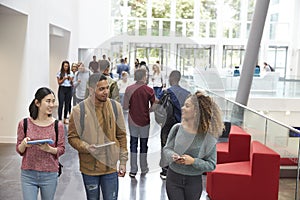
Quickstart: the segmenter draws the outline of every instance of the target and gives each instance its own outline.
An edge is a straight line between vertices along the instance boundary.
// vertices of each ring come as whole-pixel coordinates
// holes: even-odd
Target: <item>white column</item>
[[[264,28],[265,21],[267,14],[270,0],[260,0],[256,2],[255,9],[249,36],[246,49],[244,62],[239,84],[236,98],[236,102],[240,103],[247,106],[250,91],[253,79],[254,69],[256,65],[256,61],[258,56],[259,49]]]

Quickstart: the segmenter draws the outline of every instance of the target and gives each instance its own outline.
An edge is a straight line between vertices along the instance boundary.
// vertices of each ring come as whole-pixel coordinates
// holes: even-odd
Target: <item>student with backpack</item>
[[[118,199],[118,190],[119,186],[118,177],[124,177],[126,172],[126,163],[128,159],[126,132],[126,128],[121,105],[117,102],[108,98],[109,92],[109,84],[108,79],[104,74],[95,73],[90,76],[88,83],[89,97],[74,107],[71,113],[68,134],[68,142],[74,149],[78,151],[80,165],[80,169],[86,192],[86,196],[88,200],[95,199],[100,199],[100,190],[102,193],[103,199]]]
[[[57,185],[57,180],[59,169],[59,165],[58,158],[65,153],[65,145],[64,128],[63,124],[52,117],[54,107],[55,97],[53,91],[45,87],[43,87],[38,89],[32,102],[29,107],[30,117],[20,121],[18,125],[16,151],[22,156],[21,175],[21,181],[23,197],[24,200],[29,200],[36,199],[40,190],[41,200],[49,200],[54,199],[54,197]]]
[[[181,122],[181,108],[183,105],[186,99],[190,94],[190,92],[180,86],[179,83],[181,78],[181,74],[180,71],[175,70],[170,73],[169,78],[170,87],[166,90],[163,90],[157,98],[161,100],[167,92],[170,96],[171,103],[168,104],[174,108],[170,109],[166,108],[166,110],[173,110],[173,112],[167,112],[168,114],[165,119],[167,119],[161,124],[161,148],[162,150],[165,145],[168,137],[168,135],[173,125],[177,123]],[[162,171],[160,174],[161,179],[165,180],[166,178],[168,166],[163,162],[163,154],[160,163],[161,168],[162,166]]]

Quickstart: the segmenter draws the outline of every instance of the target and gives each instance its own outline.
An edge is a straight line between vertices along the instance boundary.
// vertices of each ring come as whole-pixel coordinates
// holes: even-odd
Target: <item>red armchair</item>
[[[250,161],[228,163],[222,164],[218,164],[214,171],[207,173],[207,183],[206,190],[211,200],[278,200],[279,181],[280,165],[280,155],[258,141],[253,141],[251,146]]]
[[[246,132],[241,128],[237,126],[232,126],[230,132],[228,142],[225,142],[217,143],[217,162],[218,164],[225,163],[243,161],[249,161],[251,135]]]

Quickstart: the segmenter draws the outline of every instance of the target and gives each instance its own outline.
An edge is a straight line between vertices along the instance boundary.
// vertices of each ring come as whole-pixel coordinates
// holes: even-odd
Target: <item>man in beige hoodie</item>
[[[85,186],[87,199],[99,199],[100,193],[100,186],[103,195],[103,199],[117,199],[118,195],[118,176],[125,177],[126,169],[126,164],[128,157],[126,134],[126,129],[121,104],[108,98],[109,92],[109,84],[106,76],[97,73],[91,75],[88,83],[89,87],[89,97],[74,107],[71,114],[68,135],[68,140],[71,146],[78,151],[80,163],[80,168]],[[119,167],[117,167],[117,163],[119,161]]]

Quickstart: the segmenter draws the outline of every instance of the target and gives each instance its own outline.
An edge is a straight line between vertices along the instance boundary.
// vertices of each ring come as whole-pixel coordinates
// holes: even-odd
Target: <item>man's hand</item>
[[[126,173],[126,165],[120,164],[119,167],[118,176],[120,177],[124,177]]]

